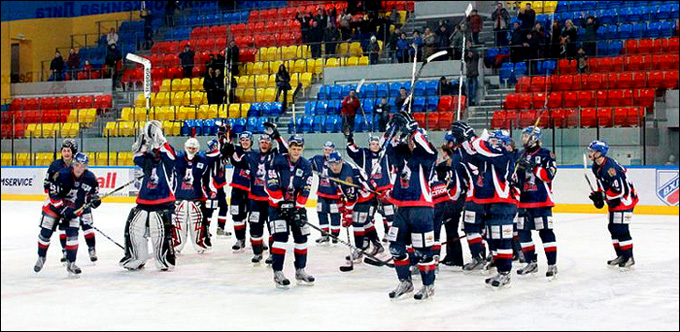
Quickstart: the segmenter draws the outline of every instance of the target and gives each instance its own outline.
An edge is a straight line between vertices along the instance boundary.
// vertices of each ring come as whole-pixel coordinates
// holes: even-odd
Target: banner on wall
[[[4,194],[37,195],[45,194],[43,185],[47,169],[43,167],[21,167],[15,168],[3,167],[1,172],[2,192]],[[98,168],[92,167],[88,169],[93,172],[96,177],[99,184],[100,194],[104,194],[108,193],[132,179],[135,173],[135,168]],[[136,195],[136,190],[131,189],[127,191],[124,190],[113,195],[116,196],[127,196],[132,194]],[[134,186],[129,187],[134,189]]]

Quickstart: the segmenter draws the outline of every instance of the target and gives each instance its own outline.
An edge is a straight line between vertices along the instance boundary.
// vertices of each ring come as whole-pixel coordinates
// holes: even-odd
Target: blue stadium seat
[[[427,86],[425,82],[423,81],[419,81],[415,83],[414,95],[417,96],[425,96],[425,91]]]
[[[269,118],[267,117],[259,117],[257,121],[257,125],[256,132],[259,133],[264,133],[265,128],[264,124],[269,121]]]
[[[597,42],[597,55],[600,56],[605,56],[609,55],[609,42],[606,40],[601,40]]]
[[[674,35],[675,27],[675,23],[668,21],[663,21],[665,22],[661,22],[657,33],[657,37],[671,37]]]
[[[316,133],[320,133],[324,127],[325,120],[325,116],[318,115],[313,118],[312,131]]]
[[[427,97],[427,98],[425,110],[429,112],[430,111],[436,111],[439,103],[439,97],[437,96],[431,96]]]
[[[318,100],[316,104],[316,114],[319,115],[327,115],[328,103],[328,101],[324,100]]]
[[[401,82],[401,86],[405,88],[407,92],[407,94],[410,92],[411,88],[411,82],[409,81],[404,81],[406,82]]]
[[[262,109],[263,107],[262,103],[252,103],[250,108],[248,112],[248,117],[259,117],[263,113]]]
[[[605,9],[607,10],[602,10],[600,14],[600,12],[598,12],[598,17],[599,23],[603,25],[607,25],[616,24],[617,22],[617,14],[615,9]],[[603,2],[608,2],[606,1],[600,1]]]
[[[616,25],[609,25],[611,26],[607,26],[607,28],[605,32],[605,34],[602,39],[618,39],[619,37],[618,26]]]
[[[182,125],[180,132],[180,135],[183,136],[189,136],[191,131],[190,128],[191,127],[190,120],[185,120]]]
[[[546,74],[550,75],[554,74],[554,73],[556,66],[556,61],[552,60],[545,60],[547,61],[540,62],[539,74],[546,75]]]
[[[283,113],[283,107],[281,102],[270,102],[272,103],[268,103],[271,108],[271,112],[272,116],[278,117],[282,115]]]
[[[340,85],[334,85],[331,90],[331,99],[340,99],[342,94],[342,89],[344,88]]]
[[[596,36],[598,40],[603,40],[607,38],[607,36],[608,26],[605,26],[603,25],[599,27],[598,28],[596,32]]]
[[[377,88],[376,84],[374,83],[363,84],[361,91],[361,97],[364,98],[376,98]]]
[[[397,110],[396,103],[396,98],[390,98],[388,99],[388,103],[390,106],[390,113],[396,113],[400,110]]]
[[[369,99],[364,99],[362,103],[362,106],[366,114],[370,114],[374,113],[375,103],[375,99]]]
[[[314,117],[310,116],[306,116],[302,118],[301,125],[301,132],[304,133],[312,133],[313,131],[313,127]]]
[[[501,82],[508,81],[508,83],[511,79],[514,66],[514,64],[509,62],[507,62],[502,64],[499,73],[499,77]]]
[[[364,119],[363,115],[359,114],[357,114],[354,121],[354,131],[357,132],[362,132],[367,129],[364,123]]]
[[[431,81],[427,81],[426,84],[426,91],[425,95],[428,96],[436,96],[437,94],[438,81],[437,80],[433,80]]]
[[[613,56],[617,56],[621,54],[623,47],[623,41],[619,40],[613,40],[609,45],[608,54]]]
[[[382,98],[385,97],[385,98],[389,97],[389,89],[388,84],[384,83],[381,83],[377,84],[377,90],[376,94],[378,98]]]
[[[582,4],[582,11],[588,11],[595,10],[597,1],[583,1]]]
[[[614,38],[610,37],[610,38],[615,39],[629,39],[632,37],[633,29],[633,25],[628,23],[624,24],[623,24],[618,27],[618,33],[616,38]]]
[[[319,90],[317,94],[317,99],[322,100],[324,100],[329,99],[331,87],[327,85],[322,85]]]
[[[316,101],[308,101],[305,105],[305,116],[312,116],[316,115]]]
[[[645,23],[634,23],[633,26],[632,33],[632,37],[636,39],[642,38],[642,37],[646,35],[647,31],[647,27]],[[650,24],[650,32],[654,30],[655,29],[651,26],[655,23],[660,23],[658,22],[653,22],[651,23]]]
[[[516,82],[519,77],[522,77],[527,75],[527,67],[525,62],[517,62],[519,63],[515,63],[513,72],[512,73],[511,77],[511,81]]]
[[[669,19],[671,15],[672,8],[671,4],[662,4],[658,7],[658,11],[656,13],[655,18],[658,19]]]
[[[235,128],[234,131],[238,133],[238,132],[242,132],[246,130],[247,123],[247,119],[245,118],[238,118],[240,119],[235,119],[234,126],[231,128]]]
[[[399,82],[391,82],[389,86],[389,96],[391,97],[395,97],[399,96],[400,92],[399,91],[401,87],[401,83]]]
[[[257,133],[258,120],[259,118],[257,117],[247,118],[246,130],[255,133]]]
[[[413,108],[412,112],[424,112],[425,110],[426,101],[425,97],[415,97],[414,100],[413,104]]]
[[[330,115],[325,118],[324,128],[323,131],[329,133],[334,132],[335,130],[335,124],[337,116],[333,115]]]
[[[679,16],[680,10],[680,4],[676,3],[671,3],[671,9],[670,18],[673,19],[678,19],[680,15]]]

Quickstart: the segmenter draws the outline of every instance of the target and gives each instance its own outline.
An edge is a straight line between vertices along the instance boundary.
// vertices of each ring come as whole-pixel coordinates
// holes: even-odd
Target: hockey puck
[[[344,266],[340,266],[339,268],[341,272],[349,272],[354,270],[353,265],[342,265]]]

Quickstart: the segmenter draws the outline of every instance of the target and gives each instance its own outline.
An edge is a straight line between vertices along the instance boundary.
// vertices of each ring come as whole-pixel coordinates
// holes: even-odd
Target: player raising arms
[[[340,232],[341,218],[341,214],[339,210],[339,204],[341,196],[336,187],[329,178],[328,161],[331,154],[335,152],[335,145],[329,141],[323,145],[323,154],[315,156],[310,160],[313,170],[319,174],[319,182],[317,190],[317,211],[320,228],[326,233],[316,240],[316,243],[323,244],[330,242],[330,234],[338,236]],[[332,242],[337,244],[337,239],[333,238]]]

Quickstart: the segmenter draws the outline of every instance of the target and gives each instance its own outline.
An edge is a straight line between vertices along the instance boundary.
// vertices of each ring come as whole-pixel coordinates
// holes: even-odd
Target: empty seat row
[[[626,106],[638,106],[649,107],[653,106],[654,100],[656,95],[654,89],[617,89],[613,90],[601,90],[595,91],[591,90],[581,91],[554,92],[546,93],[542,92],[534,93],[520,93],[507,95],[503,105],[506,110],[521,109],[540,109],[545,107],[550,108],[573,107],[585,107]]]
[[[76,108],[80,109],[85,108],[112,108],[112,95],[100,95],[98,96],[74,96],[54,97],[32,98],[17,98],[13,99],[10,106],[10,110],[47,110],[70,109]]]
[[[80,128],[80,123],[31,123],[25,126],[24,137],[29,138],[29,137],[38,138],[67,137],[75,137],[78,135]]]
[[[240,88],[272,88],[276,87],[276,75],[274,74],[267,75],[266,73],[262,75],[253,75],[236,77],[237,85]],[[303,87],[307,88],[312,84],[313,74],[311,73],[290,73],[290,84],[293,88],[297,86],[298,82],[302,83]]]
[[[103,130],[103,135],[106,137],[129,137],[136,136],[140,129],[145,126],[146,121],[112,121],[107,123]],[[179,136],[182,124],[182,121],[161,121],[165,135],[170,136]]]
[[[582,90],[637,88],[674,89],[678,87],[679,70],[663,71],[636,71],[617,73],[619,72],[583,74],[555,75],[547,78],[539,76],[533,77],[522,77],[515,88],[517,92],[573,91]]]
[[[133,166],[133,156],[131,152],[85,152],[88,156],[90,160],[90,164],[94,166]],[[40,152],[36,153],[15,153],[14,166],[48,166],[55,160],[55,154],[52,152]],[[12,153],[2,153],[2,166],[13,166]]]
[[[620,127],[637,127],[641,125],[644,114],[644,108],[640,107],[603,107],[601,108],[584,108],[578,109],[570,108],[548,109],[541,118],[539,126],[543,128],[570,128],[611,127],[615,126]],[[495,110],[493,116],[490,127],[495,128],[511,129],[522,128],[533,125],[541,111],[527,110],[520,111],[508,110]]]
[[[207,104],[207,96],[205,92],[201,91],[197,91],[185,92],[181,91],[179,92],[165,92],[151,93],[151,106],[183,106]],[[139,93],[135,102],[135,106],[140,107],[146,107],[146,100],[143,93]]]

